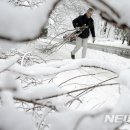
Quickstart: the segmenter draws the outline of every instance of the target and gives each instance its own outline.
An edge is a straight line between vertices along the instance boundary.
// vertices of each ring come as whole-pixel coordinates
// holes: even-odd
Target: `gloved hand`
[[[94,36],[92,42],[94,43],[95,42],[95,38]]]

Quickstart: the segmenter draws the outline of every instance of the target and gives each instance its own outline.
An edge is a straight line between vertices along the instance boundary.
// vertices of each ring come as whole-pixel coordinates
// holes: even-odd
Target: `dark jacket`
[[[88,18],[85,13],[84,15],[82,15],[73,20],[73,23],[72,21],[74,28],[79,27],[80,27],[86,24],[86,26],[87,26],[89,27],[85,29],[79,36],[81,38],[88,38],[89,36],[89,32],[91,32],[93,38],[94,36],[95,38],[95,35],[94,22],[92,18]]]

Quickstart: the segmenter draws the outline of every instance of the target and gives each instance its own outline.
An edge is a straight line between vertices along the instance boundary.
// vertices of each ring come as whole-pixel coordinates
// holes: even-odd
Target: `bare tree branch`
[[[86,87],[84,88],[74,90],[67,92],[59,94],[54,95],[52,96],[44,97],[40,99],[35,99],[35,101],[48,99],[53,98],[60,96],[66,95],[71,93],[75,93],[80,91],[84,91],[82,92],[92,89],[97,88],[103,86],[107,86],[111,85],[116,86],[114,85],[119,85],[119,83],[113,83],[103,84],[103,83],[117,78],[117,76],[112,78],[111,78],[101,82],[95,85],[93,85],[87,88]]]
[[[87,77],[85,76],[92,76],[97,74],[87,74],[85,75],[80,75],[69,79],[65,81],[58,85],[58,87],[59,87],[67,82],[80,77],[85,77],[83,76]]]
[[[35,100],[30,100],[22,98],[15,97],[13,98],[17,101],[30,103],[35,105],[39,105],[45,107],[51,108],[53,110],[57,111],[59,110],[55,107],[57,106],[45,104],[39,102]]]

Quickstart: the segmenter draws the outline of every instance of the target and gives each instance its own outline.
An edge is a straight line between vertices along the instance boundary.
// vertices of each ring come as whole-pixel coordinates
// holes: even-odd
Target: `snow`
[[[17,84],[18,85],[15,80],[16,76],[11,73],[7,71],[6,71],[2,73],[0,73],[0,80],[1,78],[0,83],[0,89],[4,89],[7,90],[5,89],[12,91],[17,91],[18,88]]]
[[[78,70],[71,70],[72,68],[80,68],[82,64],[83,65],[94,66],[98,66],[102,68],[106,68],[115,72],[119,75],[121,71],[126,69],[127,73],[130,63],[129,59],[124,58],[113,54],[110,54],[98,51],[94,51],[90,49],[88,49],[86,59],[80,59],[80,56],[81,52],[79,51],[76,55],[77,60],[70,60],[70,53],[74,46],[69,45],[65,45],[57,52],[51,55],[46,57],[46,61],[48,59],[59,59],[66,58],[66,60],[62,60],[50,61],[44,64],[40,64],[40,66],[46,67],[47,66],[56,68],[56,70],[59,69],[63,68],[63,70],[70,69],[71,71],[65,72],[64,71],[60,74],[58,74],[54,81],[57,84],[59,84],[70,78],[79,74]],[[105,89],[107,88],[101,89],[102,88],[97,89],[91,93],[87,93],[86,98],[88,99],[86,103],[84,102],[87,100],[83,100],[84,103],[80,105],[73,104],[71,108],[74,111],[68,112],[68,111],[61,113],[51,114],[48,120],[48,121],[51,125],[50,124],[49,130],[60,130],[61,128],[66,130],[70,130],[75,127],[76,123],[77,120],[85,114],[88,110],[92,112],[93,110],[97,110],[103,108],[102,105],[112,109],[115,113],[121,111],[123,114],[122,110],[127,110],[125,111],[129,112],[129,106],[125,104],[128,104],[129,99],[130,98],[126,97],[125,100],[121,98],[124,97],[126,93],[119,98],[119,93],[117,94],[118,89],[116,88],[111,87],[111,89],[108,87],[111,90]],[[107,124],[103,124],[103,114],[101,114],[95,119],[91,118],[91,116],[86,116],[86,118],[82,121],[86,123],[84,125],[84,123],[79,126],[79,129],[86,129],[86,127],[90,129],[95,130],[95,128],[101,130],[113,129],[115,126],[120,124],[112,124],[114,125]],[[90,79],[90,81],[89,82],[89,77],[87,77],[88,81],[85,82],[85,78],[78,79],[68,83],[72,84],[70,83],[80,83],[82,82],[83,84],[91,82],[95,83],[95,79]],[[129,81],[129,77],[128,80],[125,75],[126,74],[125,72],[123,78],[121,78],[121,82],[126,82],[125,80]],[[91,73],[96,71],[98,74],[98,69],[90,69],[88,73],[92,72]],[[68,88],[64,87],[67,90],[71,90],[76,86],[73,86],[73,88],[70,84]],[[100,75],[96,77],[99,79],[105,79],[102,77],[107,75],[103,74],[104,75],[100,77]],[[42,54],[44,58],[48,54]],[[121,86],[121,88],[125,88],[127,86]],[[74,112],[75,108],[78,112]],[[113,74],[108,75],[111,77],[112,75]],[[114,110],[113,108],[116,106],[117,106]],[[83,111],[80,114],[79,111]],[[69,120],[63,120],[67,118]],[[119,100],[121,102],[116,102]],[[64,100],[67,102],[67,99]],[[93,104],[97,104],[97,106],[95,105]],[[88,69],[85,70],[88,71]],[[105,112],[104,115],[106,114]]]
[[[125,114],[130,113],[130,107],[129,103],[130,99],[130,93],[129,95],[130,91],[130,69],[127,69],[123,71],[120,73],[119,79],[121,86],[121,95],[119,101],[117,105],[121,107],[116,107],[114,111],[120,113],[118,112]]]
[[[73,61],[73,60],[70,59],[70,53],[74,46],[70,45],[65,45],[57,52],[56,52],[49,56],[46,54],[41,53],[35,49],[34,45],[30,46],[30,44],[28,48],[28,46],[26,46],[27,52],[30,52],[35,55],[39,55],[39,56],[44,58],[47,62],[46,63],[38,64],[27,67],[23,67],[19,66],[15,67],[15,65],[11,68],[9,69],[12,69],[16,71],[21,73],[21,72],[28,75],[29,74],[35,76],[43,75],[48,77],[48,74],[54,76],[53,74],[58,74],[53,81],[54,81],[54,83],[59,85],[63,82],[76,76],[84,74],[85,75],[93,73],[97,74],[97,76],[93,77],[94,78],[88,76],[88,77],[74,79],[74,80],[67,83],[68,85],[63,88],[67,91],[70,90],[70,91],[74,89],[75,88],[81,88],[81,86],[78,87],[75,87],[74,83],[81,84],[85,84],[89,86],[95,84],[99,83],[99,81],[106,80],[112,77],[113,77],[117,76],[110,72],[96,68],[83,67],[81,68],[86,69],[83,71],[82,69],[80,70],[81,65],[92,66],[98,66],[102,68],[106,68],[115,72],[119,75],[120,72],[125,69],[129,68],[130,64],[130,60],[113,54],[103,53],[105,52],[96,51],[89,49],[88,50],[86,59],[80,59],[81,49],[76,55],[77,59]],[[114,106],[119,98],[118,87],[116,87],[110,86],[110,87],[102,89],[101,88],[97,89],[91,93],[87,93],[86,100],[84,100],[84,103],[79,106],[78,105],[78,104],[80,104],[75,102],[73,105],[76,109],[78,107],[78,110],[89,110],[99,108],[103,106]],[[50,68],[53,68],[54,71],[50,72]],[[111,83],[115,82],[115,80],[114,80],[109,83]],[[35,70],[36,69],[38,71],[33,71],[33,69]],[[62,58],[67,60],[61,60]],[[63,84],[61,87],[67,84]],[[67,99],[66,103],[69,100]],[[13,68],[17,68],[17,70],[15,69]],[[71,87],[69,87],[69,83]],[[82,87],[86,87],[84,86],[82,86]],[[68,70],[70,71],[65,71]],[[62,72],[61,74],[59,73]],[[73,85],[70,84],[72,83]]]
[[[130,26],[130,20],[129,22],[130,17],[128,12],[130,12],[130,1],[128,0],[122,1],[124,0],[118,0],[118,2],[115,0],[109,0],[108,2],[110,6],[111,4],[111,8],[112,7],[119,13],[120,17],[120,19],[118,19],[118,22],[124,24],[125,24],[129,26]]]
[[[13,99],[13,93],[10,91],[9,90],[1,92],[1,97],[3,105],[4,106],[9,107],[13,107],[14,106]]]
[[[120,79],[121,83],[126,86],[121,86],[121,88],[125,88],[129,83],[129,78],[125,78],[126,72],[128,72],[126,77],[129,77],[129,73],[128,69],[130,66],[130,60],[119,56],[89,49],[87,51],[87,56],[85,59],[81,59],[81,49],[76,55],[76,60],[70,60],[70,53],[74,46],[70,45],[65,45],[58,51],[49,56],[46,54],[40,53],[34,46],[34,44],[26,46],[28,50],[24,50],[25,54],[28,54],[25,52],[30,52],[31,54],[38,55],[42,57],[47,61],[46,63],[36,64],[29,66],[25,67],[20,65],[16,63],[9,68],[8,70],[12,72],[33,76],[39,78],[38,76],[43,76],[48,77],[51,75],[53,76],[57,74],[53,80],[54,84],[42,85],[33,86],[21,91],[15,95],[16,98],[28,100],[33,101],[40,100],[39,102],[44,104],[45,103],[47,104],[48,102],[54,105],[58,106],[58,110],[64,111],[63,105],[69,102],[73,98],[62,96],[53,99],[41,100],[47,97],[55,96],[60,94],[64,94],[69,91],[76,89],[82,88],[87,86],[75,85],[73,83],[79,83],[86,84],[88,87],[94,84],[96,84],[102,81],[120,74],[121,71],[121,75]],[[82,96],[81,99],[84,103],[82,104],[74,102],[70,108],[73,112],[60,113],[60,117],[57,117],[57,114],[54,114],[54,118],[47,120],[53,126],[48,128],[50,129],[56,130],[61,129],[61,125],[64,129],[69,130],[75,127],[77,121],[88,111],[102,110],[104,107],[113,109],[113,113],[114,112],[123,112],[122,110],[129,112],[129,106],[127,106],[129,97],[123,98],[123,92],[120,101],[119,98],[118,87],[109,86],[102,88],[96,89],[86,95]],[[83,129],[87,127],[93,130],[96,126],[97,129],[106,129],[110,126],[105,125],[99,126],[99,124],[102,124],[103,114],[94,119],[87,115],[81,124],[78,129]],[[83,74],[88,74],[92,73],[96,74],[95,77],[85,77],[75,79],[69,83],[74,85],[68,85],[70,87],[63,86],[59,86],[64,88],[63,89],[56,87],[63,82],[75,76],[81,75],[80,71]],[[113,83],[118,82],[117,80],[113,80],[107,83]],[[78,70],[82,67],[85,68],[85,71]],[[63,117],[70,118],[66,122]],[[114,109],[115,103],[119,106]],[[89,66],[98,67],[100,68],[92,68]],[[51,60],[52,59],[63,59],[61,60]],[[122,70],[127,70],[123,74]],[[84,125],[84,121],[89,123],[85,124]],[[109,72],[109,70],[114,72],[116,73]],[[7,60],[1,60],[2,62]],[[92,126],[94,122],[95,126]],[[114,125],[109,127],[115,127]],[[117,103],[118,99],[120,102]],[[123,107],[120,107],[122,105],[123,103]],[[101,70],[106,69],[108,70]],[[81,113],[78,112],[81,111]],[[60,119],[63,118],[63,120]],[[73,122],[73,126],[72,123],[70,123]]]
[[[62,72],[74,69],[77,69],[81,67],[82,66],[90,66],[97,67],[105,69],[112,71],[116,73],[118,73],[123,69],[125,69],[121,67],[116,64],[111,64],[107,62],[100,62],[97,60],[89,60],[85,59],[85,60],[82,59],[80,60],[81,59],[73,61],[71,60],[65,60],[58,62],[52,62],[52,66],[50,62],[49,64],[44,63],[28,67],[23,67],[17,64],[13,65],[9,70],[22,74],[27,75],[33,76],[44,75],[44,76],[51,75]],[[59,67],[57,67],[53,66],[53,64],[57,64],[55,65]]]
[[[78,57],[76,60],[72,60],[68,59],[71,51],[74,46],[70,45],[66,45],[59,51],[55,53],[54,52],[53,58],[54,56],[56,60],[60,58],[56,58],[56,56],[63,58],[66,54],[66,59],[64,60],[55,61],[51,61],[46,63],[43,63],[26,67],[18,65],[18,64],[13,65],[9,70],[13,71],[26,75],[38,76],[39,75],[51,75],[62,72],[67,71],[72,69],[76,69],[81,67],[82,66],[89,66],[98,67],[112,71],[118,74],[119,74],[121,70],[129,68],[129,65],[126,61],[126,65],[122,64],[119,64],[117,59],[115,58],[118,56],[114,55],[110,55],[106,53],[105,52],[103,56],[102,57],[102,53],[97,51],[98,52],[98,60],[97,58],[97,54],[91,53],[91,51],[93,51],[88,49],[87,56],[85,59],[78,59],[80,58],[79,53],[80,55],[80,50],[78,53]],[[33,53],[33,50],[28,50],[27,53],[30,52],[30,54],[35,54],[36,48]],[[48,58],[51,59],[48,57],[44,56],[44,54],[40,56],[46,60]],[[124,58],[119,58],[119,60],[122,60]],[[99,60],[99,58],[100,58],[102,59]],[[64,54],[62,52],[63,50]],[[115,60],[117,61],[115,63]],[[46,59],[44,58],[46,57]]]
[[[120,75],[119,80],[120,78],[120,83],[123,85],[127,86],[129,90],[130,88],[130,68],[128,69],[127,69],[121,72]]]
[[[121,124],[104,124],[104,116],[107,114],[130,114],[130,104],[129,106],[130,97],[129,93],[130,93],[130,60],[113,54],[96,51],[89,49],[87,51],[87,55],[85,59],[81,59],[81,49],[76,55],[76,59],[74,60],[70,59],[70,53],[74,46],[70,45],[65,45],[59,50],[50,55],[41,53],[35,48],[35,44],[31,43],[33,44],[28,45],[24,45],[23,50],[21,49],[23,56],[21,65],[15,62],[21,57],[17,56],[3,60],[0,59],[0,97],[2,102],[2,106],[0,108],[0,128],[6,130],[36,130],[35,122],[31,116],[26,113],[16,110],[13,98],[20,99],[25,101],[36,102],[46,106],[50,104],[58,107],[59,113],[55,113],[53,112],[49,113],[50,117],[46,116],[50,109],[43,116],[46,120],[48,124],[48,130],[86,130],[86,128],[90,130],[112,130]],[[39,8],[33,9],[17,7],[15,8],[8,4],[4,2],[0,2],[0,15],[2,16],[0,22],[0,36],[11,38],[15,40],[20,40],[28,38],[32,38],[38,35],[41,29],[45,25],[47,18],[48,14],[51,8],[56,1],[47,1],[47,3]],[[109,9],[105,9],[103,5],[98,2],[99,1],[92,0],[96,6],[100,6],[104,11],[104,9],[117,21],[122,24],[127,23],[130,27],[129,16],[124,12],[129,11],[129,1],[119,1],[124,4],[120,5],[114,0],[110,0],[110,4],[118,10],[121,16],[121,19],[114,15]],[[18,75],[28,76],[36,79],[52,78],[47,84],[43,83],[39,85],[33,84],[26,88],[19,90],[16,82],[15,81]],[[37,55],[43,58],[46,62],[39,64],[32,64],[28,66],[24,66],[24,62],[25,58],[28,54]],[[88,89],[92,86],[98,84],[105,83],[120,83],[120,85],[110,85],[98,88],[95,88],[82,94],[82,92],[72,93],[66,94],[73,90]],[[122,5],[126,5],[126,9],[120,10],[122,7]],[[115,77],[114,79],[107,81],[107,80],[112,78]],[[40,41],[36,41],[37,45]],[[52,96],[57,97],[51,99]],[[14,90],[19,91],[15,93]],[[52,25],[54,23],[51,21]],[[120,77],[117,79],[118,75]],[[44,39],[43,42],[46,42]],[[46,43],[42,44],[47,45]],[[10,23],[10,19],[12,20]],[[28,47],[25,49],[24,47]],[[15,75],[11,75],[14,73]],[[113,42],[116,43],[117,41]]]
[[[0,72],[5,71],[3,70],[7,69],[14,64],[15,64],[20,57],[21,56],[16,55],[16,56],[6,59],[7,60],[0,59]]]
[[[52,114],[47,120],[50,124],[51,122],[50,129],[48,130],[60,130],[62,127],[62,130],[86,130],[86,128],[90,130],[109,130],[107,129],[112,130],[117,126],[120,124],[116,123],[118,124],[111,124],[103,123],[105,114],[109,113],[108,112],[107,110],[105,111],[99,112],[99,114],[94,114],[82,112],[78,112],[70,111],[59,113]],[[66,120],[63,119],[68,119]]]
[[[116,107],[114,107],[110,109],[105,109],[105,111],[101,110],[95,113],[94,111],[89,111],[89,113],[85,111],[83,112],[77,111],[79,112],[72,111],[68,111],[60,113],[51,114],[47,119],[48,123],[50,123],[50,125],[49,130],[60,130],[62,127],[62,130],[69,130],[73,129],[76,130],[83,129],[81,130],[86,130],[86,128],[90,130],[109,130],[107,129],[112,130],[116,128],[122,124],[120,123],[104,123],[105,115],[110,114],[114,115],[115,114],[123,114],[125,115],[130,113],[130,107],[129,103],[130,97],[129,92],[130,94],[130,89],[127,87],[130,87],[130,82],[129,78],[125,78],[127,77],[125,76],[130,77],[130,73],[129,70],[124,70],[126,71],[122,71],[120,75],[121,90],[123,89],[123,91],[121,91],[120,99],[119,100],[115,106]],[[126,126],[123,128],[127,127],[129,130],[129,127]],[[66,119],[68,120],[64,120],[64,118]],[[124,86],[125,85],[127,86]]]
[[[33,116],[31,116],[26,113],[21,112],[13,108],[7,107],[1,107],[0,110],[0,128],[3,130],[36,130],[36,129],[33,118],[31,117]]]
[[[122,1],[124,0],[120,0],[116,1],[118,0],[113,0],[105,1],[106,3],[112,7],[115,11],[116,12],[117,12],[116,14],[108,7],[106,5],[102,4],[102,2],[95,0],[91,0],[90,3],[91,3],[96,6],[96,7],[101,9],[102,10],[106,12],[119,24],[125,24],[129,26],[130,26],[130,20],[129,22],[130,17],[128,12],[130,12],[130,1],[128,0]],[[118,15],[120,16],[117,16]]]
[[[2,73],[0,73],[0,90],[0,97],[2,102],[2,106],[0,108],[0,128],[3,130],[27,130],[31,129],[32,130],[36,130],[35,124],[34,123],[34,119],[29,115],[25,113],[19,111],[15,108],[15,104],[13,99],[14,95],[15,92],[16,94],[16,91],[19,91],[17,84],[14,78],[15,77],[8,72],[6,71]]]
[[[45,98],[46,97],[50,97],[54,95],[58,95],[60,93],[65,92],[63,90],[56,86],[54,85],[56,84],[49,83],[51,84],[41,85],[33,87],[30,88],[25,90],[26,91],[22,91],[23,94],[21,95],[23,99],[24,98],[30,100],[41,100]]]
[[[104,45],[114,47],[112,46],[117,47],[124,48],[124,51],[126,49],[130,49],[130,48],[126,43],[125,41],[123,45],[121,40],[117,40],[104,38],[96,38],[96,40],[94,44]],[[89,43],[91,43],[91,39],[90,38]]]
[[[28,8],[16,7],[14,8],[13,6],[6,2],[1,1],[0,4],[0,14],[1,18],[0,23],[0,36],[16,40],[29,39],[33,38],[39,35],[40,32],[42,28],[46,24],[48,15],[50,11],[54,4],[57,0],[49,0],[44,3],[46,4],[44,4],[38,8],[32,8],[34,9]]]

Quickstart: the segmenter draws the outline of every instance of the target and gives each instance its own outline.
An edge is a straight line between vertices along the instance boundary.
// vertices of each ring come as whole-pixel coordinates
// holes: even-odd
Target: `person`
[[[81,15],[73,20],[72,22],[74,27],[77,31],[79,34],[78,36],[77,34],[76,41],[76,46],[71,52],[71,58],[74,59],[75,59],[75,55],[78,50],[82,47],[83,47],[82,50],[82,58],[85,58],[86,56],[87,46],[89,34],[91,32],[93,39],[93,44],[95,40],[95,32],[94,25],[94,21],[91,17],[94,11],[92,8],[89,8],[85,14],[83,15]],[[80,32],[82,33],[79,33]]]

